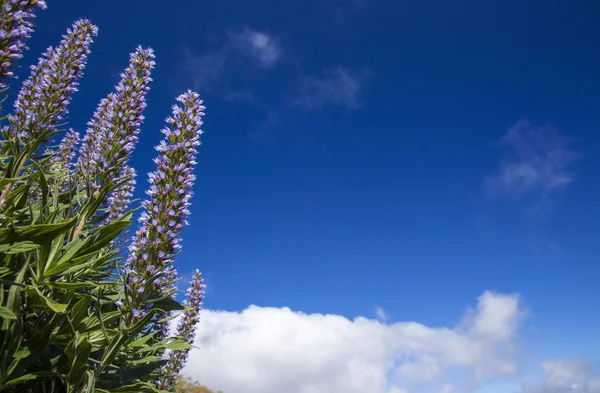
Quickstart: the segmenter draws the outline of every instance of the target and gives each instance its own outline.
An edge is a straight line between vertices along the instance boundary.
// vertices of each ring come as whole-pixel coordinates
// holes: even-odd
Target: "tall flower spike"
[[[76,154],[76,149],[78,144],[80,140],[80,135],[77,131],[76,133],[71,127],[65,134],[55,151],[51,150],[46,151],[47,154],[53,154],[52,163],[63,165],[65,169],[70,169],[73,164],[73,160]]]
[[[62,193],[66,191],[71,187],[72,181],[72,175],[71,171],[77,146],[80,140],[80,135],[71,128],[65,134],[59,144],[55,149],[46,149],[45,154],[50,157],[47,163],[47,167],[53,175],[52,180],[49,180],[52,186],[50,189],[51,193]],[[39,202],[42,198],[42,190],[38,181],[34,181],[30,197],[32,202]]]
[[[110,93],[108,97],[102,99],[93,115],[92,119],[87,123],[88,127],[81,143],[79,151],[79,155],[76,164],[76,172],[79,180],[84,181],[86,176],[91,176],[91,169],[96,167],[100,161],[101,143],[104,135],[108,133],[110,122],[113,112],[111,106],[114,100],[114,94]]]
[[[174,105],[172,115],[166,119],[168,126],[162,130],[165,137],[156,148],[160,155],[153,160],[157,166],[156,170],[148,175],[150,186],[147,192],[149,199],[144,201],[142,205],[144,209],[139,220],[141,224],[134,237],[129,249],[130,254],[125,267],[125,287],[130,299],[133,316],[137,317],[144,314],[147,296],[157,293],[165,294],[171,291],[175,274],[171,267],[175,255],[180,249],[180,232],[187,223],[194,179],[193,168],[196,163],[197,148],[200,144],[201,127],[204,107],[197,93],[188,91],[176,99],[182,106]],[[158,273],[161,278],[149,280]]]
[[[111,193],[107,201],[109,211],[108,222],[111,222],[122,217],[127,211],[131,202],[135,188],[136,180],[136,173],[135,169],[129,166],[124,166],[118,177],[125,181],[120,187]]]
[[[177,327],[177,338],[184,340],[189,344],[193,344],[197,325],[199,321],[199,315],[203,305],[204,291],[205,287],[201,273],[197,269],[189,287],[185,304],[188,308],[182,314]],[[187,361],[189,349],[177,351],[171,352],[167,363],[161,370],[160,377],[157,384],[160,389],[168,390],[173,387],[178,377],[180,372]]]
[[[130,55],[130,64],[121,75],[121,79],[114,91],[101,101],[92,119],[89,123],[80,152],[80,156],[77,163],[78,174],[82,181],[88,181],[92,187],[99,187],[98,182],[102,175],[107,175],[107,182],[117,182],[121,179],[119,170],[128,160],[137,142],[141,124],[144,120],[143,111],[147,105],[145,99],[151,80],[150,74],[155,65],[153,49],[137,47],[135,52]]]
[[[42,0],[0,0],[0,90],[5,89],[8,85],[5,80],[9,78],[14,78],[14,74],[11,68],[15,60],[22,58],[22,52],[26,49],[25,40],[29,38],[30,34],[33,30],[33,25],[32,21],[35,17],[34,11],[37,6],[46,10],[46,3]]]
[[[36,66],[32,66],[31,76],[24,82],[16,100],[14,104],[14,113],[9,116],[8,134],[13,137],[17,135],[26,140],[32,140],[48,131],[53,131],[58,122],[66,115],[69,102],[73,93],[77,91],[78,79],[82,76],[90,50],[90,46],[98,31],[97,27],[85,18],[75,22],[72,29],[68,29],[58,47],[51,47],[46,50]]]

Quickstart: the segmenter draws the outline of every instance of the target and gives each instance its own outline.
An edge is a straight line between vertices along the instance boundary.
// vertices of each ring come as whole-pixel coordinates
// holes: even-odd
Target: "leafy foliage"
[[[187,326],[185,336],[169,337],[163,334],[172,312],[181,310],[195,325],[203,294],[200,276],[196,277],[194,296],[184,307],[175,300],[175,281],[174,255],[163,256],[161,247],[156,246],[156,253],[134,252],[136,267],[147,273],[143,282],[132,278],[132,271],[123,270],[123,260],[129,257],[128,242],[124,234],[131,225],[134,212],[128,207],[133,190],[135,171],[126,165],[137,139],[153,64],[153,51],[139,48],[132,54],[129,66],[115,92],[101,102],[96,120],[91,122],[84,139],[88,144],[74,165],[73,161],[79,137],[72,131],[67,132],[58,148],[52,145],[52,138],[64,133],[67,106],[82,74],[97,28],[85,19],[74,23],[57,47],[48,49],[23,85],[11,114],[4,118],[0,148],[0,392],[99,392],[167,392],[179,387],[158,381],[175,379],[164,370],[178,373],[191,346],[194,327]],[[184,169],[188,179],[182,194],[171,196],[168,203],[180,203],[186,210],[178,214],[187,214],[193,177],[191,171],[204,108],[196,93],[188,92],[178,98],[182,106],[175,106],[169,134],[161,147],[177,153],[179,144],[185,146],[188,162],[172,162],[158,158],[159,169],[170,176],[163,186],[169,190],[178,188],[176,172]],[[163,227],[137,231],[135,238],[141,244],[149,238],[160,242]],[[5,6],[6,0],[0,0],[2,10],[10,10],[0,18],[16,21],[22,11]],[[178,234],[185,223],[184,219],[167,233],[170,241],[179,244]],[[161,220],[160,209],[149,210],[146,203],[146,220]],[[36,1],[11,2],[22,5],[31,13]],[[0,79],[11,76],[6,61]],[[6,49],[11,40],[0,40],[0,52]],[[113,142],[108,151],[101,140]],[[177,366],[166,367],[175,358]]]

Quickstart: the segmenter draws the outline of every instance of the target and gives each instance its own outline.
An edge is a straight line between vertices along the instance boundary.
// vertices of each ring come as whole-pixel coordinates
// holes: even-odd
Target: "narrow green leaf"
[[[81,335],[77,333],[73,340],[69,345],[67,350],[65,351],[71,363],[71,367],[69,372],[66,377],[67,382],[73,386],[77,386],[80,382],[88,369],[87,361],[92,348],[85,335]]]
[[[96,379],[93,371],[91,370],[87,370],[86,373],[87,379],[86,386],[84,392],[85,393],[93,393],[96,391],[95,388],[95,383]]]
[[[7,308],[0,306],[0,317],[3,319],[8,319],[13,320],[17,318],[15,314]]]
[[[28,225],[24,226],[0,229],[0,244],[5,243],[11,243],[23,241],[29,241],[40,244],[56,236],[69,230],[75,223],[75,218],[67,220],[54,224]]]
[[[67,310],[68,304],[63,304],[55,301],[47,297],[36,287],[35,290],[39,296],[51,310],[57,313],[63,313]],[[26,291],[31,289],[30,288],[26,288]],[[29,293],[32,291],[28,291]]]
[[[170,297],[161,296],[161,297],[152,298],[148,299],[148,302],[153,304],[155,307],[160,309],[164,311],[175,311],[184,310],[185,306],[178,302],[174,299]]]
[[[0,181],[0,189],[2,189],[9,184],[17,182],[20,178],[1,178]]]
[[[34,380],[61,377],[61,375],[55,372],[49,371],[42,371],[30,373],[14,379],[10,380],[6,382],[0,387],[0,391],[19,384],[30,381]]]
[[[40,285],[44,285],[55,288],[62,289],[75,289],[90,288],[94,288],[107,283],[97,282],[86,281],[74,282],[61,282],[55,281],[57,282],[41,282]]]
[[[109,390],[113,393],[127,393],[131,392],[138,393],[154,393],[159,391],[153,384],[140,382],[133,384],[124,386],[114,389]]]
[[[30,241],[22,241],[18,242],[9,244],[0,244],[0,253],[9,254],[15,254],[27,252],[32,251],[39,248],[41,246]]]

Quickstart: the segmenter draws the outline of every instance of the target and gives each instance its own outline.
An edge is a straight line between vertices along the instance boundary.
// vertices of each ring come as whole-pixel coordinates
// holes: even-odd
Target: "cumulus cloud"
[[[541,367],[544,371],[544,377],[542,383],[535,385],[525,385],[522,392],[525,393],[600,393],[600,378],[597,374],[593,373],[589,364],[582,360],[563,360],[561,361],[549,361],[542,363]]]
[[[416,393],[426,391],[453,392],[451,383],[466,383],[462,379],[481,381],[513,373],[516,368],[513,346],[521,310],[518,296],[485,292],[478,300],[477,305],[457,327],[429,327],[416,322],[403,322],[387,324],[362,317],[351,320],[339,315],[308,314],[284,308],[250,306],[242,312],[204,311],[195,342],[199,349],[192,351],[184,373],[210,387],[228,392],[245,393]]]
[[[520,197],[534,193],[538,193],[545,197],[556,191],[563,189],[574,181],[575,176],[571,167],[578,155],[569,148],[569,141],[550,126],[534,127],[526,121],[519,121],[502,137],[498,145],[506,151],[497,174],[488,178],[485,183],[486,191],[491,195]]]
[[[294,104],[309,109],[319,109],[330,104],[345,107],[349,109],[357,109],[361,103],[361,98],[366,81],[367,74],[363,72],[352,71],[342,67],[337,67],[326,72],[321,76],[306,76],[301,78],[297,98]]]

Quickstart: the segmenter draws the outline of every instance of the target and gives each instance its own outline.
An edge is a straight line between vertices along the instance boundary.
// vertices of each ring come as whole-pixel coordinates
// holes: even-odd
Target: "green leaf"
[[[194,346],[181,339],[176,339],[170,338],[172,339],[165,340],[164,344],[163,344],[165,348],[170,350],[177,351],[190,349],[194,348]]]
[[[76,273],[87,268],[92,269],[98,259],[93,259],[97,254],[91,254],[71,261],[72,263],[64,262],[55,266],[47,271],[46,272],[46,277],[58,276],[66,276],[73,273]]]
[[[15,188],[10,192],[6,198],[5,203],[6,206],[12,206],[15,201],[18,201],[14,205],[15,210],[24,207],[27,201],[30,185],[30,183],[23,183],[19,187]]]
[[[28,335],[27,346],[23,347],[12,356],[12,363],[11,363],[8,371],[10,376],[17,376],[22,374],[27,371],[29,367],[39,359],[48,347],[48,343],[51,335],[51,330],[48,325],[45,330],[31,329]]]
[[[41,371],[39,372],[33,372],[11,380],[6,382],[1,386],[0,385],[0,390],[4,390],[12,386],[26,382],[41,379],[45,379],[52,378],[61,377],[61,375],[55,372],[49,371]]]
[[[31,351],[28,347],[24,347],[13,355],[13,359],[18,360],[26,358],[31,355]]]
[[[8,319],[13,320],[17,318],[15,314],[7,308],[0,306],[0,317],[3,319]]]
[[[96,330],[84,333],[87,337],[92,346],[92,352],[101,350],[105,350],[108,344],[107,340],[111,340],[115,338],[119,332],[117,329],[107,329],[106,332],[108,337],[105,337],[103,330]]]
[[[88,268],[92,270],[106,262],[116,255],[117,251],[113,251],[97,258],[97,252],[92,253],[60,263],[45,272],[45,276],[49,277],[57,275],[65,275],[78,272],[79,271]]]
[[[27,252],[32,251],[39,248],[41,246],[30,241],[23,241],[10,244],[4,244],[0,245],[0,253],[9,254],[15,254]]]
[[[51,267],[60,256],[62,254],[62,250],[65,239],[67,235],[66,233],[63,233],[53,239],[52,244],[49,250],[46,263],[44,265],[44,271]]]
[[[70,314],[72,322],[77,327],[81,322],[88,314],[88,309],[92,299],[90,296],[84,296],[75,304],[71,310]]]
[[[101,327],[100,319],[94,315],[93,316],[83,319],[79,325],[78,325],[83,332],[95,330]],[[102,314],[102,321],[104,324],[108,324],[119,319],[123,313],[120,311],[112,311],[110,312],[106,312]]]
[[[0,179],[0,189],[2,189],[9,184],[13,183],[19,180],[21,178],[4,178]]]
[[[143,380],[147,376],[157,370],[165,364],[167,363],[167,361],[155,356],[151,356],[143,359],[139,359],[136,366],[122,370],[118,373],[120,376],[122,381],[126,383],[130,383],[139,380]]]
[[[138,393],[154,393],[159,391],[154,384],[147,383],[143,382],[139,382],[133,384],[124,386],[114,389],[109,390],[112,393],[127,393],[131,392]]]
[[[40,285],[44,285],[55,288],[62,289],[73,289],[90,288],[94,288],[107,283],[98,283],[89,281],[71,282],[60,282],[57,281],[53,282],[41,282]]]
[[[87,239],[83,239],[77,238],[68,243],[64,248],[65,253],[60,257],[56,263],[56,265],[70,261],[83,246],[85,246]],[[51,264],[49,267],[53,266],[55,264]]]
[[[76,332],[76,334],[65,350],[71,364],[70,370],[66,377],[67,382],[72,386],[76,386],[78,385],[88,369],[87,361],[92,347],[85,335],[81,335]]]
[[[185,307],[174,299],[170,297],[163,297],[155,299],[149,299],[148,302],[153,303],[154,307],[166,312],[171,311],[178,311],[185,310]]]
[[[99,228],[94,234],[89,237],[85,247],[79,251],[79,255],[83,255],[98,251],[107,245],[125,230],[131,223],[130,218],[132,213],[130,213],[121,220],[112,222]]]
[[[36,287],[34,288],[28,287],[24,289],[30,296],[34,296],[37,294],[38,300],[39,298],[42,302],[38,304],[42,304],[46,306],[51,310],[57,313],[61,314],[65,312],[69,304],[63,304],[55,301],[47,297]]]
[[[94,372],[91,370],[87,370],[86,373],[87,379],[85,392],[90,393],[94,393],[95,391],[95,380],[96,380]]]
[[[56,236],[68,231],[76,223],[76,217],[56,224],[49,224],[29,225],[16,227],[4,228],[0,229],[0,244],[7,243],[12,243],[24,241],[30,241],[38,244],[42,244]]]
[[[150,339],[157,333],[155,332],[147,335],[144,335],[136,340],[135,340],[128,345],[131,347],[147,347],[147,344]]]

